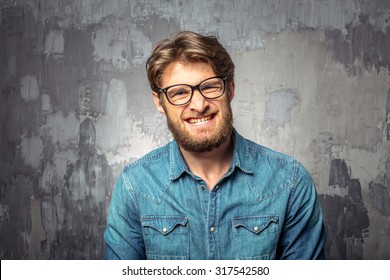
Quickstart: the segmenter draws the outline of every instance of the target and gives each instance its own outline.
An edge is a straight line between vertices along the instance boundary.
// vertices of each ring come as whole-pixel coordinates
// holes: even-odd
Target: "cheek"
[[[176,108],[171,109],[164,107],[166,117],[172,122],[175,123],[179,123],[181,121],[182,117],[182,111],[174,110]]]

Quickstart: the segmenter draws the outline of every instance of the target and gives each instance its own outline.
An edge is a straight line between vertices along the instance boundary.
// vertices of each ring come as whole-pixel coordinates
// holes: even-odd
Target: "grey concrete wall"
[[[184,1],[99,0],[71,1],[1,1],[0,6],[0,228],[0,259],[99,259],[104,251],[103,235],[107,208],[116,177],[125,165],[152,149],[166,143],[170,138],[164,119],[154,108],[144,69],[145,61],[156,42],[182,29],[217,35],[231,53],[236,64],[236,94],[233,104],[235,126],[243,135],[264,145],[294,156],[304,163],[314,178],[324,212],[328,238],[326,253],[329,259],[390,259],[390,1],[372,0],[222,1],[214,0]]]

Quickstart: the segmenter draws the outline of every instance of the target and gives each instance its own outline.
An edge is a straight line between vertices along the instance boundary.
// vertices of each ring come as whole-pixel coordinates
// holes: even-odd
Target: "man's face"
[[[216,99],[210,100],[203,97],[198,90],[195,90],[192,99],[188,104],[181,106],[175,106],[169,103],[164,94],[159,98],[157,93],[153,93],[154,101],[159,111],[166,114],[168,126],[180,147],[190,152],[200,153],[210,151],[218,147],[223,143],[231,136],[232,124],[232,112],[230,103],[234,95],[234,84],[231,82],[226,82],[226,87],[224,95]],[[174,62],[166,70],[162,79],[162,88],[177,84],[183,84],[196,85],[206,79],[216,75],[210,65],[203,63],[188,63]]]

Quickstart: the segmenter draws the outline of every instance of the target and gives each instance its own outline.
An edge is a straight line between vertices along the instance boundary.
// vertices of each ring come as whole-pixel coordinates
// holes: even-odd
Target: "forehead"
[[[216,75],[213,69],[209,64],[202,62],[185,62],[177,61],[179,62],[174,62],[169,65],[166,69],[162,77],[162,88],[172,85],[177,84],[188,84],[195,85],[203,80]]]

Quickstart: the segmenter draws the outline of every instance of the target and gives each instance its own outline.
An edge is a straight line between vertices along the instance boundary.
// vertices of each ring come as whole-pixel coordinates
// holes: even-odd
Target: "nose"
[[[189,108],[198,112],[204,112],[209,105],[208,101],[199,91],[199,89],[194,89],[193,95],[191,100],[189,104]]]

